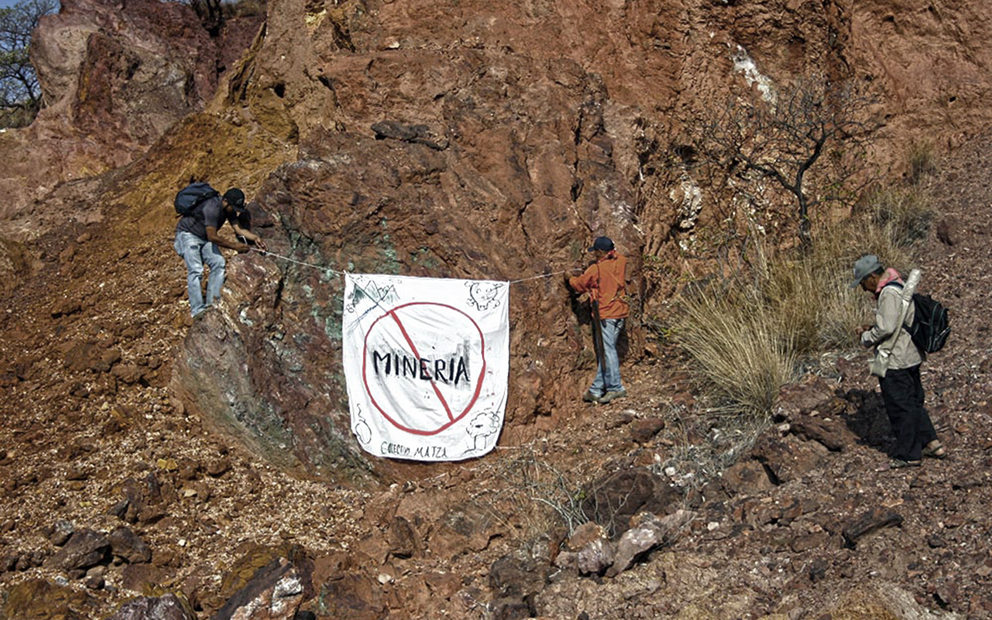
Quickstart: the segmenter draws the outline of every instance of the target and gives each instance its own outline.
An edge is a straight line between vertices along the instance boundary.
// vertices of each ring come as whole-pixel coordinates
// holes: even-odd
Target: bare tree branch
[[[699,140],[699,151],[729,177],[734,176],[745,181],[754,174],[772,180],[795,197],[800,241],[805,248],[811,244],[810,211],[827,201],[851,202],[868,178],[867,163],[875,135],[881,124],[869,114],[874,100],[849,83],[832,83],[818,76],[802,76],[767,99],[753,100],[755,93],[732,97],[721,110],[703,124]]]

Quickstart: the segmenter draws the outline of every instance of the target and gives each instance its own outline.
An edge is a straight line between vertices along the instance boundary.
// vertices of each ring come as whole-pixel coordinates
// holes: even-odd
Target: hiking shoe
[[[201,311],[191,317],[195,321],[203,319],[207,312],[213,309],[213,305],[209,305],[204,307]]]
[[[606,404],[612,401],[617,399],[626,397],[627,393],[625,389],[621,388],[620,390],[616,391],[607,391],[605,395],[598,400],[602,404]]]
[[[908,460],[910,461],[894,458],[889,461],[889,469],[898,469],[912,467],[920,467],[923,461],[917,460]]]
[[[590,391],[588,391],[583,395],[582,399],[584,402],[595,403],[602,403],[602,398]]]

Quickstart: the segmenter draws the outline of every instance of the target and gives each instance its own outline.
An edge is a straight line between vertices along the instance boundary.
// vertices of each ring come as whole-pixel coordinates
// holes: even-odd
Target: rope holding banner
[[[250,250],[261,254],[264,256],[269,256],[290,262],[296,264],[309,267],[339,275],[343,275],[346,273],[331,268],[298,260],[285,256],[280,255],[266,250],[262,250],[254,247],[250,247]]]
[[[250,247],[250,251],[256,252],[264,256],[268,256],[299,265],[305,266],[331,273],[341,276],[345,275],[345,272],[326,267],[320,265],[297,260],[292,258],[274,253],[266,250],[262,250],[254,247]],[[547,274],[543,274],[520,279],[507,281],[510,285],[528,281],[552,277],[563,274],[568,272],[568,269]]]

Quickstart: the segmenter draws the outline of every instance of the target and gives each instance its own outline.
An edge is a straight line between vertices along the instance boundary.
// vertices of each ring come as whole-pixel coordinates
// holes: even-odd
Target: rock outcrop
[[[272,0],[265,32],[227,92],[226,112],[299,149],[296,160],[278,167],[258,189],[259,206],[276,222],[267,235],[272,251],[314,267],[254,256],[232,272],[227,318],[209,330],[217,340],[189,339],[175,382],[184,402],[257,448],[313,473],[362,460],[347,435],[339,340],[343,271],[515,280],[582,265],[582,245],[594,234],[608,234],[632,259],[634,317],[653,312],[675,285],[658,270],[641,268],[641,256],[666,264],[721,215],[717,195],[704,191],[686,214],[687,190],[702,183],[676,154],[685,152],[693,126],[737,82],[775,83],[805,72],[872,82],[879,90],[898,89],[908,76],[886,72],[880,48],[897,37],[866,36],[865,25],[887,19],[882,5],[745,4],[713,2],[564,9],[460,3],[457,18],[425,4],[308,3]],[[515,285],[511,297],[511,389],[506,440],[529,437],[531,423],[562,410],[581,387],[575,378],[593,368],[583,312],[567,313],[568,295],[554,277]],[[881,104],[897,126],[939,121],[919,100],[893,97]],[[919,42],[932,39],[934,14],[899,16]],[[986,53],[976,49],[953,59],[941,57],[951,71],[971,75]],[[910,134],[878,143],[883,160],[899,161]],[[629,321],[628,359],[637,359],[644,347],[637,319]],[[964,119],[985,113],[971,97],[948,110]],[[224,357],[223,372],[190,367],[193,360]],[[930,57],[903,41],[897,47],[921,65]],[[922,90],[941,91],[942,79],[920,74]],[[279,375],[279,396],[263,385]],[[829,442],[828,429],[808,427]],[[988,91],[988,80],[978,80],[977,91]]]
[[[211,38],[189,5],[151,0],[66,0],[58,13],[43,17],[32,39],[31,60],[37,73],[45,106],[29,128],[4,132],[0,139],[6,165],[0,173],[0,189],[6,198],[0,209],[1,234],[30,239],[46,231],[45,203],[58,185],[79,182],[130,163],[188,115],[201,109],[216,91],[220,77],[230,68],[258,31],[262,17],[230,20],[219,38]],[[90,221],[101,214],[103,198],[91,188],[86,197],[60,209],[62,218]]]

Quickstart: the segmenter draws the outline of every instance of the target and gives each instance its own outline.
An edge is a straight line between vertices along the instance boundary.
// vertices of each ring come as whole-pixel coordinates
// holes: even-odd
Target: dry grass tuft
[[[749,271],[683,295],[676,332],[679,340],[709,384],[718,407],[732,413],[758,417],[771,411],[780,387],[793,379],[798,363],[831,348],[851,349],[857,347],[857,328],[869,319],[871,299],[859,290],[849,288],[852,263],[863,254],[876,254],[885,264],[905,273],[915,265],[914,255],[937,215],[927,190],[918,184],[906,187],[876,192],[864,201],[862,211],[843,222],[815,230],[812,245],[807,251],[793,250],[777,254],[760,245],[752,252]]]
[[[781,333],[772,314],[760,300],[748,300],[738,292],[709,290],[694,296],[684,298],[681,307],[683,314],[678,330],[678,340],[694,359],[700,371],[712,386],[719,408],[726,408],[729,412],[760,415],[770,410],[775,401],[780,387],[792,379],[795,360],[792,346],[786,334]]]
[[[475,470],[485,470],[481,475],[499,482],[473,496],[473,502],[511,530],[516,531],[526,540],[540,534],[565,528],[569,535],[580,525],[590,520],[581,507],[586,496],[581,483],[556,468],[538,455],[531,444],[512,448],[513,455],[502,458],[481,460]]]
[[[933,144],[928,141],[912,144],[908,156],[908,181],[912,184],[916,185],[929,176],[933,175],[937,170],[937,158]]]

